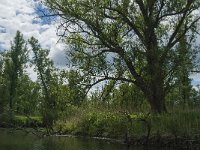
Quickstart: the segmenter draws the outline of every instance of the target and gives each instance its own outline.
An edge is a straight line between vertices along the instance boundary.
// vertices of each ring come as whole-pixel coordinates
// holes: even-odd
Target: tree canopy
[[[194,44],[195,40],[197,25],[200,18],[198,11],[200,2],[193,0],[159,0],[161,1],[153,0],[100,0],[45,0],[47,6],[53,10],[54,14],[60,16],[62,20],[58,33],[67,39],[67,44],[71,45],[71,55],[75,64],[78,64],[79,68],[86,74],[97,78],[93,80],[92,85],[104,80],[116,80],[130,82],[138,86],[143,92],[151,106],[152,111],[160,113],[166,111],[165,98],[169,91],[176,82],[175,74],[179,71],[179,66],[183,64],[179,56],[181,52],[178,47],[181,43],[181,39],[185,36],[188,45],[187,51],[191,51],[195,48]]]

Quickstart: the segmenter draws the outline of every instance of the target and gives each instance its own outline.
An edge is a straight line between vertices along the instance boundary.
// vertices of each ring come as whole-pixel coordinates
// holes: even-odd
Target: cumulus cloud
[[[54,60],[56,65],[66,65],[65,58],[66,60],[65,55],[64,48],[63,44],[59,43],[58,42],[59,37],[56,36],[56,26],[57,26],[56,22],[50,22],[52,23],[44,22],[41,17],[39,19],[37,15],[38,13],[37,7],[38,8],[42,9],[42,6],[35,0],[7,0],[3,1],[0,1],[0,35],[1,33],[0,40],[0,50],[6,50],[10,48],[10,41],[13,40],[17,30],[21,31],[23,33],[24,37],[26,40],[33,36],[38,39],[41,44],[42,47],[50,49],[50,57]],[[57,56],[62,56],[58,60]]]

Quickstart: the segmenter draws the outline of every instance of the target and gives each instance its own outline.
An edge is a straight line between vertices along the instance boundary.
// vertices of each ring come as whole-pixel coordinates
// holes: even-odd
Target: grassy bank
[[[141,113],[131,113],[111,111],[93,110],[76,110],[76,114],[75,112],[74,115],[71,115],[65,119],[59,120],[55,125],[55,130],[59,131],[62,134],[69,134],[85,136],[94,137],[104,137],[116,139],[122,139],[124,142],[139,145],[148,143],[154,144],[158,142],[163,145],[176,142],[182,144],[187,141],[194,142],[198,141],[200,134],[200,111],[196,109],[191,110],[189,109],[184,111],[178,110],[174,110],[170,112],[165,114],[157,115]]]
[[[43,127],[42,118],[39,116],[32,116],[16,115],[11,117],[7,115],[9,114],[3,114],[1,115],[0,116],[0,127],[8,128],[11,127],[20,127],[27,128],[31,127],[29,128],[36,127]]]

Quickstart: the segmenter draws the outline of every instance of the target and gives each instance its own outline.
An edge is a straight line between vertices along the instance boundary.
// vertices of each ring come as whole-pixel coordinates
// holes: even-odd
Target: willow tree
[[[188,42],[194,42],[194,35],[197,24],[199,20],[199,5],[200,1],[196,0],[45,0],[46,5],[53,10],[54,14],[60,16],[62,22],[59,28],[58,34],[60,34],[67,39],[67,44],[71,45],[71,51],[74,57],[75,62],[79,64],[81,69],[94,77],[97,77],[91,85],[104,80],[118,80],[133,83],[141,89],[146,97],[151,107],[152,111],[159,113],[166,111],[165,98],[174,83],[174,75],[178,69],[180,64],[177,60],[177,56],[179,55],[178,46],[182,37],[186,35]]]

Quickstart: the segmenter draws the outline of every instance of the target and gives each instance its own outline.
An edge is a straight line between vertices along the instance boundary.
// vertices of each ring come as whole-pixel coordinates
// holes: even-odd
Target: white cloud
[[[30,67],[29,66],[26,70],[27,73],[32,80],[35,81],[37,80],[37,73],[32,70],[34,70],[34,66]]]
[[[15,35],[17,30],[21,31],[23,33],[24,37],[26,40],[33,36],[38,39],[41,44],[42,47],[50,49],[50,57],[54,60],[56,65],[65,65],[65,56],[64,47],[61,43],[57,43],[59,37],[56,36],[56,23],[54,22],[50,24],[43,24],[41,23],[41,19],[36,17],[36,10],[35,8],[38,3],[33,0],[1,0],[0,3],[0,48],[6,50],[10,48],[10,43],[13,39]],[[56,57],[60,57],[59,59]],[[30,69],[29,72],[31,73]]]
[[[193,82],[195,82],[195,84],[200,84],[200,73],[193,73],[195,74],[191,74],[190,77],[190,78],[194,80]]]
[[[4,33],[1,33],[0,40],[1,46],[5,49],[9,49],[10,45],[10,41],[12,41],[15,35],[17,30],[21,31],[23,34],[25,39],[27,39],[33,36],[38,39],[41,44],[42,47],[51,49],[51,51],[55,51],[51,53],[53,54],[57,52],[56,51],[56,49],[59,49],[59,53],[60,53],[62,45],[61,43],[57,43],[59,37],[56,36],[56,28],[57,24],[56,23],[48,24],[33,23],[33,21],[39,20],[41,19],[37,18],[36,13],[34,8],[37,3],[32,0],[7,0],[5,1],[0,1],[0,31],[4,31]]]

